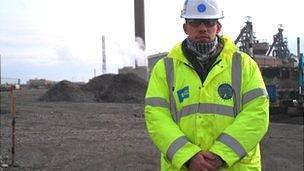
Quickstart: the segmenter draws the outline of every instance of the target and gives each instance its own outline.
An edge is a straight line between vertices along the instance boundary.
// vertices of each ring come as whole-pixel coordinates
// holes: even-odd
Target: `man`
[[[240,52],[233,42],[226,37],[219,35],[221,25],[218,20],[223,18],[223,14],[215,0],[186,0],[181,16],[185,21],[183,28],[188,38],[174,46],[168,56],[158,61],[152,71],[146,95],[145,116],[148,131],[153,141],[161,153],[161,170],[191,170],[195,171],[204,170],[208,171],[223,170],[233,170],[237,171],[252,170],[261,170],[261,163],[259,143],[267,131],[269,119],[268,105],[268,97],[262,76],[257,65],[247,54]]]

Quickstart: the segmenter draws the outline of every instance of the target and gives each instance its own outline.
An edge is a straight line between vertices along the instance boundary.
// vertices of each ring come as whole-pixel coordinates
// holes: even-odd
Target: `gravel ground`
[[[128,171],[159,170],[159,153],[150,140],[146,130],[143,115],[143,104],[99,103],[47,102],[40,102],[36,100],[47,90],[16,90],[15,94],[17,98],[16,141],[15,167],[0,168],[0,170],[107,170]],[[282,115],[272,115],[269,131],[262,142],[262,152],[263,166],[264,170],[277,171],[283,170],[302,171],[304,167],[303,162],[303,117]],[[11,116],[4,111],[9,111],[8,106],[8,94],[1,92],[1,115],[1,151],[0,155],[4,163],[11,163]]]

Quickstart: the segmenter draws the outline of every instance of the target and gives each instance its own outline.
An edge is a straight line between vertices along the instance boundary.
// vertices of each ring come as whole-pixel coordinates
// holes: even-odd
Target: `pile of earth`
[[[58,83],[51,88],[44,94],[38,100],[45,101],[60,101],[83,102],[102,102],[125,103],[143,103],[146,90],[147,86],[147,82],[133,73],[128,73],[126,74],[107,74],[101,75],[90,80],[87,84],[83,84],[83,85],[64,80]]]

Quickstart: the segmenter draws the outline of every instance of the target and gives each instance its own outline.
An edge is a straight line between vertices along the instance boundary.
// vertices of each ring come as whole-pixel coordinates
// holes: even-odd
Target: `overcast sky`
[[[0,0],[0,53],[2,58],[1,73],[2,78],[20,78],[22,82],[35,78],[44,78],[57,81],[65,79],[72,81],[87,81],[94,76],[94,69],[97,76],[102,73],[102,34],[106,37],[107,73],[117,73],[118,68],[134,65],[134,58],[138,58],[140,64],[144,65],[143,57],[155,53],[168,51],[176,42],[181,41],[185,38],[182,28],[183,21],[179,16],[185,0],[145,0],[146,52],[139,50],[137,45],[134,41],[134,23],[133,0],[108,1],[102,0]],[[302,12],[302,7],[299,0],[280,1],[272,0],[222,0],[225,18],[221,21],[223,26],[223,34],[228,35],[234,40],[238,35],[246,20],[246,16],[251,16],[255,34],[258,40],[267,41],[271,44],[273,35],[277,33],[279,24],[283,24],[284,30],[283,35],[287,38],[290,51],[296,54],[296,38],[301,37],[301,51],[304,52],[304,23],[298,19]]]

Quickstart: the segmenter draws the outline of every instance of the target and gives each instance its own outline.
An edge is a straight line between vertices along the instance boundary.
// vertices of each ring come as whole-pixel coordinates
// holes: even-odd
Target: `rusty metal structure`
[[[278,33],[273,36],[273,43],[269,46],[268,42],[259,42],[254,35],[252,22],[250,20],[250,16],[243,27],[240,32],[240,33],[235,41],[241,51],[245,52],[251,56],[255,60],[259,66],[263,76],[267,89],[271,103],[270,106],[271,111],[284,113],[288,113],[294,107],[298,113],[303,113],[303,96],[301,90],[303,90],[303,85],[301,86],[303,78],[303,74],[298,74],[303,71],[303,55],[301,56],[299,51],[300,47],[299,45],[300,43],[298,38],[298,55],[291,54],[288,48],[288,43],[286,38],[284,38],[283,34],[284,28],[279,24]]]
[[[288,48],[288,44],[287,39],[283,37],[283,32],[284,30],[282,24],[280,24],[278,29],[278,33],[273,36],[273,42],[267,53],[267,56],[269,56],[272,51],[272,56],[283,59],[289,58],[290,56],[290,52]]]
[[[235,44],[239,44],[240,42],[239,49],[242,51],[248,53],[251,57],[253,54],[253,40],[256,38],[253,35],[253,26],[251,21],[251,17],[249,16],[245,17],[247,18],[246,25],[241,29],[240,33],[237,38],[234,42]]]

